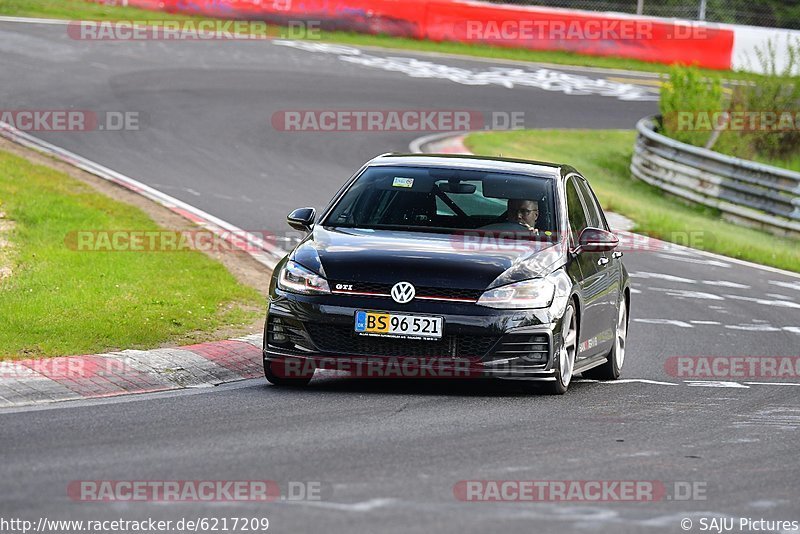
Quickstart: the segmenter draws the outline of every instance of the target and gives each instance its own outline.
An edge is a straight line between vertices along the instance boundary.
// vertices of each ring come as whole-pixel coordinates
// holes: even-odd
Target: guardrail
[[[640,120],[637,124],[637,138],[630,169],[635,177],[683,199],[719,209],[727,219],[766,230],[777,235],[800,238],[800,173],[724,155],[710,150],[686,144],[656,133],[656,116],[651,116]]]

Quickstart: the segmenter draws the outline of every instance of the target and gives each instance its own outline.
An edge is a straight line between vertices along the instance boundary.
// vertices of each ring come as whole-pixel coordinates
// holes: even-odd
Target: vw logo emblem
[[[402,304],[410,302],[415,296],[415,288],[411,283],[402,281],[404,282],[399,282],[394,285],[391,290],[391,296],[395,302]]]

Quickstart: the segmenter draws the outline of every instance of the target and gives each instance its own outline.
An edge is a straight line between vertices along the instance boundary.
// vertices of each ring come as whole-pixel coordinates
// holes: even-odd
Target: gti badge
[[[404,282],[399,282],[394,285],[391,290],[391,296],[395,302],[402,304],[410,302],[415,296],[415,288],[411,283],[402,281]]]

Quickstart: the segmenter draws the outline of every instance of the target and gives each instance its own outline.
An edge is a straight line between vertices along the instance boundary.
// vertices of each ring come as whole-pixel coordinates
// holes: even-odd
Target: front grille
[[[417,296],[426,297],[449,298],[465,299],[474,301],[478,300],[483,292],[482,290],[457,289],[449,288],[432,288],[424,287],[417,289],[416,294]]]
[[[415,286],[416,296],[447,299],[461,299],[473,301],[477,301],[483,292],[482,290],[448,288],[420,287]],[[352,286],[352,292],[359,293],[373,293],[385,295],[390,295],[392,286],[393,285],[368,282],[334,282],[330,285],[335,288],[337,284],[342,284]],[[350,292],[343,289],[343,293]]]
[[[523,361],[533,363],[547,363],[549,354],[549,336],[545,334],[523,334],[507,334],[503,336],[493,353],[493,360],[502,360],[514,358],[521,358]]]
[[[497,341],[498,337],[484,336],[448,335],[437,341],[397,339],[357,335],[350,326],[340,326],[324,324],[306,324],[306,328],[314,344],[320,351],[324,352],[347,355],[430,358],[482,358]]]

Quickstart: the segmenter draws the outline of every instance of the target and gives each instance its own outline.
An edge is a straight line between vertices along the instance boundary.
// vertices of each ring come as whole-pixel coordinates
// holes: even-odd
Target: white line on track
[[[792,301],[761,299],[753,297],[726,294],[724,297],[736,300],[746,301],[769,306],[789,308],[800,308],[800,304]]]
[[[792,289],[800,291],[800,282],[789,282],[775,281],[769,280],[769,284],[775,285],[780,287]]]
[[[657,253],[656,256],[665,259],[689,263],[699,264],[707,266],[715,266],[725,268],[729,268],[732,266],[725,262],[714,260],[708,260],[700,258],[683,257],[660,253]]]
[[[25,17],[0,16],[0,22],[9,22],[33,24],[58,25],[68,25],[73,21],[61,19],[26,18],[28,17]]]
[[[775,327],[765,324],[753,324],[749,325],[745,324],[746,325],[725,325],[724,328],[729,329],[746,331],[759,332],[773,332],[780,331],[782,328]]]
[[[686,385],[692,387],[703,387],[724,388],[728,388],[749,389],[749,386],[737,382],[721,381],[685,381]]]
[[[744,384],[751,385],[767,385],[794,386],[800,386],[800,383],[778,382],[744,382]]]
[[[667,325],[679,327],[684,328],[693,328],[693,326],[686,322],[678,320],[666,319],[656,319],[634,318],[633,321],[639,323],[654,324]]]
[[[615,384],[638,383],[658,385],[676,386],[680,384],[670,382],[666,382],[646,379],[618,379],[611,381],[603,381],[598,383],[607,384]]]
[[[381,508],[395,505],[398,501],[393,498],[375,498],[370,500],[352,503],[343,503],[319,501],[285,501],[286,504],[292,504],[301,505],[347,512],[355,512],[360,513],[369,512]]]
[[[742,382],[726,380],[685,380],[682,382],[671,382],[646,379],[640,379],[632,378],[630,379],[620,379],[608,381],[593,380],[587,379],[575,379],[574,383],[593,383],[609,385],[620,384],[642,384],[653,385],[676,386],[683,386],[696,388],[700,387],[717,388],[737,389],[741,390],[746,389],[753,389],[749,386],[800,386],[800,383],[773,381],[775,382]]]
[[[751,286],[743,284],[728,281],[720,280],[704,280],[700,283],[707,285],[722,287],[741,289],[750,289]]]
[[[691,291],[667,288],[654,287],[650,287],[649,290],[663,292],[670,296],[684,298],[689,298],[720,301],[725,299],[724,297],[711,293],[696,291]]]
[[[651,279],[657,279],[681,283],[692,284],[698,283],[694,280],[682,277],[676,276],[661,273],[657,273],[642,271],[637,272],[632,272],[628,275],[632,278]]]
[[[693,325],[710,326],[720,326],[727,329],[756,332],[777,332],[782,330],[800,335],[800,327],[794,326],[773,326],[768,324],[764,321],[759,322],[755,319],[753,324],[726,325],[718,321],[708,320],[689,320],[688,322],[675,319],[653,318],[634,318],[633,321],[638,323],[673,326],[683,328],[693,328]]]

